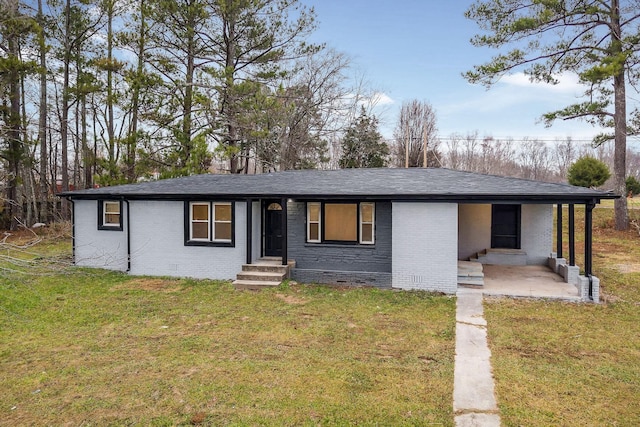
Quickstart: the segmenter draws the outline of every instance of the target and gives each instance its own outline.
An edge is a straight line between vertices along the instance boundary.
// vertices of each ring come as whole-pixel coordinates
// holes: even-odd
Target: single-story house
[[[558,233],[557,252],[553,254],[553,206],[557,205],[559,215],[563,205],[584,205],[586,213],[585,236],[585,278],[592,294],[591,247],[591,211],[601,200],[618,197],[610,193],[567,185],[472,173],[439,168],[381,169],[362,169],[289,171],[255,175],[210,174],[61,193],[72,201],[74,258],[77,265],[113,269],[137,275],[172,276],[234,280],[246,265],[257,264],[265,257],[292,268],[287,273],[295,280],[306,283],[365,284],[386,288],[415,289],[455,293],[458,285],[458,261],[477,257],[476,253],[492,257],[491,263],[547,264],[551,255],[556,270],[563,265],[554,258],[556,254],[561,258],[563,232]],[[573,246],[573,228],[568,239]]]

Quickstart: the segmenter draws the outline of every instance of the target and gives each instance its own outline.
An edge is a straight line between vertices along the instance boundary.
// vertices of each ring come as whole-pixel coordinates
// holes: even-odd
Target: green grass
[[[69,246],[54,240],[29,249],[30,255],[18,250],[6,250],[13,258],[38,259],[39,264],[22,267],[3,259],[0,281],[0,425],[453,425],[452,400],[455,311],[455,299],[423,293],[286,285],[260,292],[235,291],[228,282],[144,278],[66,266],[51,260],[68,259]]]
[[[484,303],[498,400],[503,426],[539,426],[560,425],[567,426],[640,425],[640,355],[640,238],[636,231],[618,232],[612,229],[612,210],[596,209],[594,213],[594,272],[602,280],[603,304],[597,305],[541,301],[489,300]],[[583,241],[583,210],[576,210],[577,240],[578,249]],[[580,265],[583,258],[581,248],[576,257]]]

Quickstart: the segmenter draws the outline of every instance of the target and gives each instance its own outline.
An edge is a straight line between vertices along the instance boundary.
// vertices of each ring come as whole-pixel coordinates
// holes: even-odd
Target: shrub
[[[640,182],[637,178],[633,176],[629,176],[626,180],[626,189],[627,193],[630,193],[635,196],[635,195],[640,194]]]
[[[605,163],[589,156],[586,156],[579,159],[574,163],[571,166],[568,171],[568,182],[572,185],[590,188],[593,187],[600,187],[611,175],[609,169]]]

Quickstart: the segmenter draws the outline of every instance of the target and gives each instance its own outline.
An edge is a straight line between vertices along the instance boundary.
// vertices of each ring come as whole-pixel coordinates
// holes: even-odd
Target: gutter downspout
[[[130,226],[131,222],[130,221],[130,206],[129,201],[122,197],[122,201],[126,203],[127,207],[126,211],[127,221],[127,234],[126,232],[127,240],[127,268],[126,272],[129,273],[131,269],[131,257]]]
[[[72,225],[72,231],[71,229],[72,235],[72,254],[73,264],[76,265],[76,248],[75,227],[75,204],[72,198],[68,197],[67,199],[71,205]]]

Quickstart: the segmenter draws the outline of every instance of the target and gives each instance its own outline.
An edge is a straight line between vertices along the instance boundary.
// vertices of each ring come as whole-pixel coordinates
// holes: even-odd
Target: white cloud
[[[518,73],[507,75],[501,78],[500,83],[507,86],[534,89],[566,94],[579,95],[584,90],[584,86],[580,84],[578,76],[574,73],[567,73],[553,77],[559,82],[556,85],[539,82],[532,82],[528,76],[521,72]]]
[[[386,94],[382,92],[373,92],[370,96],[365,96],[359,95],[357,101],[358,105],[362,105],[367,109],[371,108],[387,106],[394,104],[395,102],[391,97]],[[355,93],[348,96],[352,99],[356,97]]]
[[[381,106],[394,104],[396,102],[390,97],[385,93],[375,92],[371,98],[371,103],[377,106]]]

